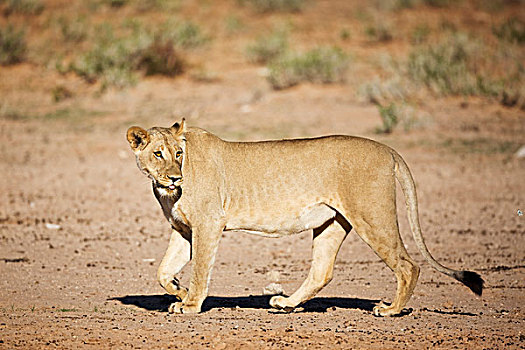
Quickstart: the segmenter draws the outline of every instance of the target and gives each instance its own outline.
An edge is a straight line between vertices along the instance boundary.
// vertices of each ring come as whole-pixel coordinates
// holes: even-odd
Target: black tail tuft
[[[459,271],[452,276],[457,280],[461,282],[471,289],[476,295],[481,296],[483,289],[484,281],[479,274],[474,272],[468,271]]]

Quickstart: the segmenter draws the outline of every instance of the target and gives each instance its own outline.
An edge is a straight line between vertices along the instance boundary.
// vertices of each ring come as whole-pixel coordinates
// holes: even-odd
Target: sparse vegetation
[[[52,90],[52,97],[54,102],[59,102],[66,99],[73,97],[73,92],[64,86],[62,85],[56,85]]]
[[[391,102],[386,105],[376,104],[382,121],[382,125],[376,128],[375,132],[379,134],[387,133],[388,134],[401,127],[402,127],[405,132],[424,125],[425,123],[425,118],[416,117],[416,112],[413,107],[404,103]]]
[[[298,12],[302,10],[306,4],[308,0],[236,0],[241,5],[247,4],[251,7],[258,12]]]
[[[271,84],[274,89],[283,89],[297,84],[303,81],[307,81],[319,83],[331,83],[344,81],[349,63],[349,58],[340,48],[334,47],[322,47],[307,52],[303,54],[290,53],[276,60],[269,65],[270,72],[268,78]]]
[[[430,33],[430,29],[427,24],[423,24],[416,26],[413,31],[411,37],[411,42],[414,44],[418,45],[424,43],[427,39]]]
[[[25,59],[27,48],[25,37],[25,30],[21,29],[17,29],[10,24],[3,28],[0,27],[0,65],[6,65],[15,64],[21,62]]]
[[[61,308],[57,310],[60,312],[77,312],[78,310],[74,308]]]
[[[77,121],[85,119],[85,118],[97,116],[104,113],[99,111],[93,110],[87,110],[82,108],[74,107],[70,107],[68,108],[61,108],[45,114],[40,115],[29,116],[25,118],[41,118],[45,120],[62,120]]]
[[[237,32],[242,29],[244,25],[242,21],[239,17],[232,15],[230,15],[226,17],[225,22],[225,26],[227,34],[232,34]]]
[[[142,36],[138,33],[129,37],[119,38],[115,36],[111,27],[105,27],[99,30],[105,33],[98,36],[98,40],[93,48],[84,54],[75,62],[69,68],[89,82],[93,83],[98,80],[102,80],[102,90],[109,86],[124,87],[132,84],[136,82],[136,76],[134,72],[137,66],[137,60],[139,53],[145,49],[151,41],[141,40]]]
[[[376,0],[372,3],[374,3],[375,7],[381,10],[385,10],[388,11],[393,10],[397,10],[414,7],[418,1],[419,0]]]
[[[397,9],[411,8],[414,7],[417,2],[417,0],[394,0],[394,8]]]
[[[496,48],[487,46],[479,39],[473,38],[461,33],[453,33],[437,43],[423,46],[416,48],[410,55],[407,66],[408,75],[415,83],[422,83],[438,94],[445,95],[471,95],[495,97],[504,105],[512,106],[516,105],[525,109],[525,90],[523,86],[525,82],[525,69],[523,63],[523,52],[511,46],[500,45]]]
[[[0,119],[17,120],[21,120],[26,118],[26,116],[21,112],[11,107],[9,104],[0,102]]]
[[[525,22],[524,22],[517,18],[513,17],[505,21],[498,26],[493,28],[493,32],[495,36],[502,40],[513,43],[521,44],[525,43]]]
[[[481,137],[470,139],[450,138],[443,141],[440,146],[449,149],[452,153],[463,154],[473,153],[484,154],[512,154],[519,148],[521,144],[513,141],[502,141]]]
[[[288,49],[288,39],[287,32],[283,30],[274,30],[271,34],[257,38],[256,42],[245,49],[249,60],[256,63],[265,64],[283,55]]]
[[[476,94],[483,88],[486,83],[483,76],[477,76],[476,61],[474,58],[479,54],[479,44],[465,35],[461,34],[457,34],[445,38],[445,40],[435,45],[430,45],[418,48],[410,54],[408,65],[408,71],[409,75],[412,79],[423,83],[435,91],[444,94],[458,94],[471,95]]]
[[[66,17],[62,16],[57,21],[62,38],[67,42],[79,43],[87,39],[88,35],[88,25],[85,18],[81,16],[70,19]]]
[[[135,0],[136,5],[139,10],[142,11],[164,10],[167,11],[177,10],[180,6],[180,0]]]
[[[110,7],[119,8],[128,4],[129,0],[103,0],[103,4],[104,3],[110,6]]]
[[[359,94],[365,98],[367,102],[379,105],[384,105],[396,101],[406,101],[407,97],[412,94],[409,82],[403,80],[399,74],[394,77],[389,79],[382,79],[376,78],[362,85],[359,90]]]
[[[345,41],[350,39],[351,38],[351,34],[349,30],[345,28],[344,28],[340,31],[339,35],[340,39]]]
[[[69,70],[73,71],[89,82],[101,81],[103,90],[111,85],[120,88],[135,84],[138,78],[137,72],[142,71],[147,75],[159,74],[169,76],[173,76],[183,73],[186,63],[179,52],[179,48],[192,48],[200,45],[207,40],[198,26],[190,22],[175,23],[171,21],[164,23],[158,31],[154,32],[146,29],[138,22],[126,22],[126,28],[121,29],[124,33],[117,35],[111,26],[107,24],[98,28],[94,46],[71,65]]]
[[[44,9],[44,6],[40,0],[3,0],[0,4],[3,2],[5,3],[4,13],[7,17],[12,14],[37,15],[41,13]]]
[[[168,20],[161,26],[160,31],[155,35],[162,41],[171,41],[177,47],[185,49],[196,48],[208,42],[209,38],[203,34],[201,28],[191,21],[185,21],[181,22],[174,20]]]
[[[382,122],[382,126],[377,128],[376,131],[378,133],[392,133],[394,129],[397,125],[399,121],[398,112],[399,114],[398,108],[395,103],[391,103],[387,106],[378,105],[378,108]]]
[[[501,11],[504,7],[505,3],[508,0],[477,0],[476,2],[476,6],[480,9],[489,12],[497,12]]]
[[[392,40],[393,36],[392,31],[389,24],[387,24],[384,19],[380,20],[376,20],[373,24],[369,25],[365,28],[365,33],[370,41],[385,42]]]
[[[159,39],[156,39],[147,47],[137,55],[140,57],[137,64],[139,68],[144,69],[146,75],[156,75],[156,74],[168,76],[175,76],[181,74],[184,70],[185,63],[181,57],[176,52],[172,41],[168,40],[163,41]]]
[[[450,5],[453,1],[451,0],[421,0],[424,4],[435,7],[445,7]]]
[[[412,8],[418,5],[426,5],[434,7],[444,7],[448,6],[454,2],[451,0],[375,0],[375,5],[378,9],[385,10],[400,10],[408,8]]]

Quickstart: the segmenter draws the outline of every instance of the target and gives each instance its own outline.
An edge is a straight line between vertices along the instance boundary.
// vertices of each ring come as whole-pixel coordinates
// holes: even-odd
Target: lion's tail
[[[461,282],[471,289],[476,295],[482,295],[483,286],[484,282],[480,275],[474,272],[468,271],[461,271],[448,268],[437,262],[429,252],[422,235],[418,215],[418,208],[416,190],[414,181],[410,171],[407,165],[400,155],[393,151],[393,156],[395,163],[395,173],[396,177],[399,182],[404,193],[408,216],[408,220],[417,246],[424,257],[435,269]]]

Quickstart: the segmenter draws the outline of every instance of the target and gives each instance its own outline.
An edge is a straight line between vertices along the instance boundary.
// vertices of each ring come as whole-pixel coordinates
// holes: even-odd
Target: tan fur
[[[374,308],[374,314],[380,316],[399,314],[411,296],[419,276],[419,268],[408,255],[399,235],[396,210],[396,193],[395,178],[399,180],[406,195],[410,222],[418,246],[432,265],[448,275],[455,272],[437,263],[427,251],[422,238],[417,217],[417,202],[414,183],[407,166],[399,155],[389,147],[367,139],[347,136],[332,136],[319,138],[260,142],[227,142],[201,129],[185,128],[184,120],[170,128],[154,128],[147,130],[137,127],[129,128],[127,138],[136,155],[138,167],[152,179],[154,192],[173,230],[168,249],[158,269],[158,281],[169,293],[179,296],[182,301],[171,304],[170,311],[178,313],[198,313],[207,294],[209,279],[220,237],[224,230],[242,231],[273,237],[289,235],[313,229],[313,257],[311,269],[307,278],[297,291],[289,297],[274,296],[269,303],[275,308],[290,310],[310,299],[331,280],[334,263],[341,244],[353,227],[360,236],[394,272],[398,282],[397,293],[391,306],[380,304]],[[189,290],[180,286],[175,276],[190,259],[194,258]],[[154,154],[162,152],[162,160]]]

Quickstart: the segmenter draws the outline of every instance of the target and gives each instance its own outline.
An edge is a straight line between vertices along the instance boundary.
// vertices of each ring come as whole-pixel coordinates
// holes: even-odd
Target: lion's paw
[[[270,305],[274,308],[278,309],[283,310],[286,312],[291,312],[295,309],[295,305],[290,304],[289,299],[290,298],[286,297],[278,295],[279,296],[273,296],[270,300]]]
[[[186,297],[188,293],[186,288],[182,287],[177,288],[179,289],[172,288],[170,289],[166,288],[166,289],[169,293],[170,294],[176,297],[181,301],[183,301]]]
[[[175,302],[171,304],[168,309],[168,313],[174,313],[181,314],[182,312],[182,302]]]
[[[185,304],[182,302],[177,302],[173,303],[169,306],[168,311],[169,313],[184,314],[193,314],[198,313],[202,310],[199,306],[195,305],[191,305]]]
[[[186,297],[187,293],[187,288],[183,287],[178,284],[178,281],[172,281],[168,283],[163,285],[161,282],[161,284],[166,291],[170,294],[176,297],[181,301]]]
[[[395,316],[400,314],[400,311],[382,302],[379,303],[381,304],[379,304],[373,308],[373,312],[374,316],[380,317],[391,316]]]

